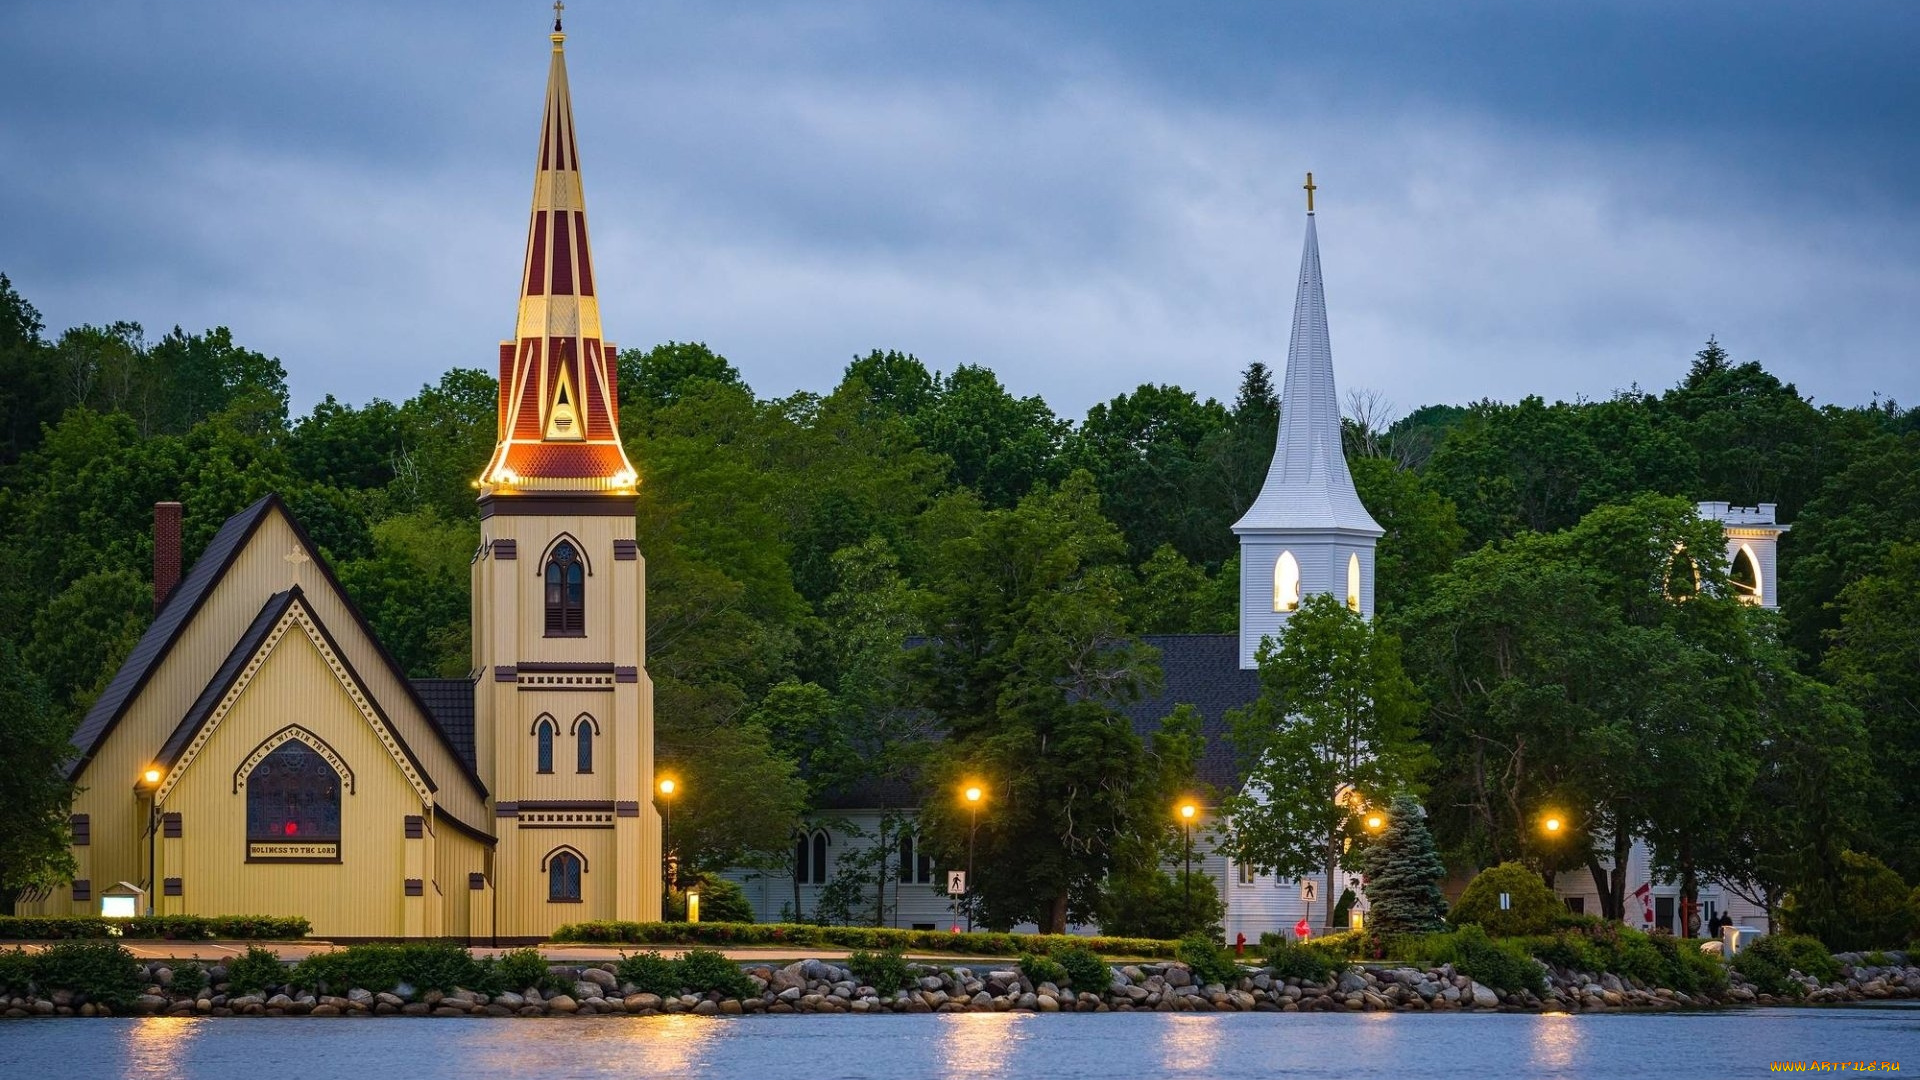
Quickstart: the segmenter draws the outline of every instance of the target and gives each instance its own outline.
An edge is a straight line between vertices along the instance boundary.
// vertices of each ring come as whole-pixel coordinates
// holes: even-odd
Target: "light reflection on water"
[[[1920,1008],[1896,1006],[1643,1015],[1417,1014],[1174,1014],[1031,1015],[1006,1013],[816,1017],[489,1019],[0,1019],[0,1078],[66,1076],[246,1080],[282,1075],[307,1080],[470,1080],[474,1077],[666,1078],[677,1080],[803,1076],[816,1080],[1037,1076],[1053,1080],[1109,1080],[1116,1075],[1219,1080],[1294,1080],[1408,1073],[1588,1080],[1758,1073],[1775,1060],[1885,1060],[1920,1066]]]
[[[140,1020],[130,1030],[123,1044],[125,1053],[119,1075],[130,1078],[166,1080],[182,1075],[184,1058],[189,1044],[202,1028],[200,1022],[192,1017],[154,1017]]]

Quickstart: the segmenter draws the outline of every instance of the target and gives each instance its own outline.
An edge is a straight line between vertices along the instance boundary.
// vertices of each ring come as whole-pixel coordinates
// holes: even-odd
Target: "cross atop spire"
[[[1307,214],[1314,214],[1314,193],[1317,188],[1313,181],[1313,175],[1310,170],[1306,175],[1306,181],[1303,187],[1307,194]]]
[[[497,447],[479,483],[484,496],[543,490],[631,492],[638,480],[622,449],[617,424],[614,347],[603,339],[588,236],[581,172],[559,16],[565,5],[555,2],[555,29],[539,144],[515,338],[502,344]]]
[[[553,32],[557,34],[562,33],[562,15],[564,11],[564,4],[563,0],[555,0],[553,7],[555,15]]]

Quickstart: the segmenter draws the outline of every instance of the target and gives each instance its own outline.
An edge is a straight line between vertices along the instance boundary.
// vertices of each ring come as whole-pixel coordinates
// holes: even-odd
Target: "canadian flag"
[[[1640,901],[1642,912],[1642,926],[1652,926],[1655,916],[1650,882],[1641,885],[1632,895]]]

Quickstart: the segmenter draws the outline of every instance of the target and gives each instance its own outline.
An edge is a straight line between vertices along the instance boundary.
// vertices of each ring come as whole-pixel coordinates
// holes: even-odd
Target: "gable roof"
[[[410,680],[412,688],[447,737],[461,759],[470,768],[476,768],[475,729],[475,681],[472,677],[460,678],[426,678]]]
[[[107,735],[116,727],[218,583],[268,516],[277,511],[372,647],[380,663],[384,664],[461,770],[464,778],[484,803],[488,791],[476,772],[470,748],[465,754],[441,726],[435,712],[427,707],[342,585],[312,539],[277,494],[269,493],[223,524],[164,606],[71,739],[79,753],[69,767],[69,779],[77,780]],[[413,753],[396,731],[395,736],[411,758]],[[265,608],[254,622],[255,627],[265,615]],[[322,623],[321,633],[332,636]]]
[[[78,753],[68,766],[68,779],[77,780],[105,738],[116,727],[211,592],[273,507],[280,505],[277,496],[268,495],[226,521],[163,604],[152,623],[70,738]]]

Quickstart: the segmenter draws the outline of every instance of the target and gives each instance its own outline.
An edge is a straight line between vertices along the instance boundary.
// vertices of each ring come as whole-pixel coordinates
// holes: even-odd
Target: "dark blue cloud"
[[[911,348],[939,366],[981,361],[1070,414],[1141,381],[1174,381],[1223,396],[1246,361],[1282,356],[1299,234],[1299,171],[1319,174],[1336,358],[1345,384],[1385,387],[1404,409],[1429,400],[1586,394],[1671,382],[1710,331],[1825,400],[1920,396],[1910,345],[1920,328],[1920,210],[1910,178],[1920,163],[1920,73],[1905,52],[1920,35],[1920,7],[1902,2],[1829,5],[1117,3],[615,4],[575,0],[569,49],[609,332],[628,345],[697,337],[729,352],[763,393],[829,386],[849,355],[873,346]],[[0,265],[56,326],[121,318],[194,327],[220,322],[288,363],[297,398],[399,396],[453,364],[484,366],[493,341],[507,333],[546,55],[544,4],[63,4],[49,0],[0,8]]]

